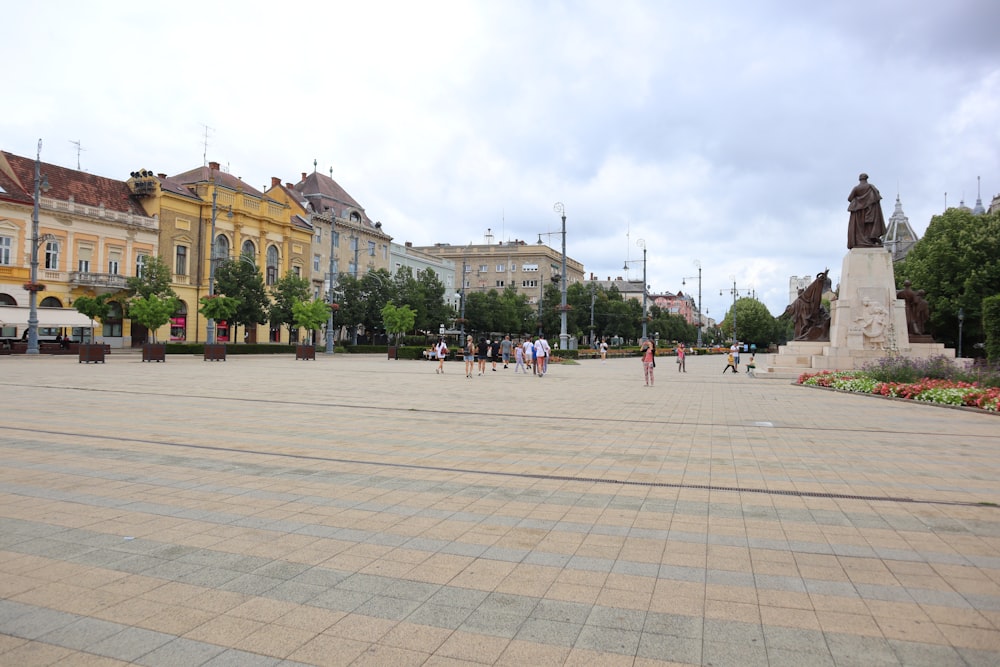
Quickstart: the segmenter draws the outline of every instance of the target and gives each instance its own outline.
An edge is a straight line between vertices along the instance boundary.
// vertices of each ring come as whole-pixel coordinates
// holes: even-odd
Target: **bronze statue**
[[[859,184],[854,187],[848,196],[849,204],[848,209],[850,213],[847,245],[848,249],[882,247],[881,239],[886,233],[886,226],[880,202],[882,197],[875,186],[868,183],[868,175],[862,172],[859,176]]]
[[[931,339],[927,329],[927,323],[930,317],[930,311],[929,304],[925,298],[926,294],[925,290],[912,290],[911,281],[907,280],[904,283],[904,288],[896,293],[897,298],[904,301],[908,335],[911,342],[922,342],[926,339]]]
[[[797,299],[785,310],[791,314],[794,324],[794,340],[822,341],[829,340],[830,316],[822,304],[822,296],[826,288],[829,268],[817,275],[814,281],[805,290],[800,290]]]

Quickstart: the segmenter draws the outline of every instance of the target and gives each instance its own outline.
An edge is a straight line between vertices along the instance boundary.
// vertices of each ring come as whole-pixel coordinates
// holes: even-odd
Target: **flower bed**
[[[863,371],[821,371],[817,373],[805,373],[799,377],[798,383],[807,386],[827,387],[845,391],[874,394],[884,396],[941,404],[971,407],[993,412],[1000,412],[1000,387],[984,387],[976,383],[957,380],[924,378],[911,382],[885,382],[877,380],[870,373]]]

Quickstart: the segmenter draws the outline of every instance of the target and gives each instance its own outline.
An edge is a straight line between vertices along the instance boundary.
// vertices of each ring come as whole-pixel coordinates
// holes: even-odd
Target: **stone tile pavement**
[[[637,359],[553,366],[545,378],[515,375],[512,367],[468,380],[457,362],[437,376],[429,362],[340,355],[311,362],[231,356],[224,364],[171,356],[165,364],[143,364],[136,355],[112,354],[104,366],[79,365],[72,358],[0,358],[0,665],[393,665],[633,665],[795,665],[996,666],[1000,658],[1000,418],[993,416],[797,387],[785,381],[721,374],[721,357],[689,357],[687,374],[661,358],[654,387],[645,387]]]

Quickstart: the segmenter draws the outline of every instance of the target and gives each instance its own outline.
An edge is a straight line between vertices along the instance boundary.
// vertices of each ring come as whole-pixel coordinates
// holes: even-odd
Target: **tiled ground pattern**
[[[661,360],[656,386],[646,388],[636,359],[554,366],[545,378],[516,376],[510,368],[467,380],[456,363],[440,377],[429,363],[339,356],[312,361],[232,357],[224,364],[177,357],[158,365],[142,364],[135,355],[112,355],[104,366],[79,365],[65,358],[0,358],[0,665],[617,665],[832,665],[994,666],[1000,663],[1000,508],[1000,417],[795,387],[787,382],[722,374],[718,358],[689,358],[687,374]]]

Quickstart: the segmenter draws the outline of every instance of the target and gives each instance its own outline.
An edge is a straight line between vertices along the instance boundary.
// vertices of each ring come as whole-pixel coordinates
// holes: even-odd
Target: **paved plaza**
[[[544,378],[514,374],[513,368],[467,379],[459,362],[437,376],[432,363],[340,354],[311,361],[231,355],[225,363],[178,356],[156,365],[116,350],[104,365],[84,365],[69,357],[0,357],[0,666],[139,664],[152,666],[409,665],[790,666],[997,666],[1000,658],[1000,416],[793,386],[789,381],[722,373],[723,357],[689,357],[686,374],[670,358],[660,358],[655,387],[645,387],[637,358],[555,365]]]

